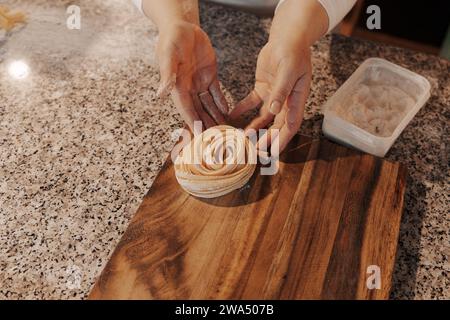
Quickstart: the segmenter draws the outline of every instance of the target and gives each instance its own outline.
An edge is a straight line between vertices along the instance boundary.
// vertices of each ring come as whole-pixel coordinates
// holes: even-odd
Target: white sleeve
[[[327,13],[329,19],[328,32],[331,30],[341,21],[354,5],[356,2],[356,0],[318,0],[319,2],[324,8]],[[277,8],[286,0],[280,0],[277,7]]]
[[[142,0],[132,0],[133,3],[141,13],[143,13],[142,2]]]

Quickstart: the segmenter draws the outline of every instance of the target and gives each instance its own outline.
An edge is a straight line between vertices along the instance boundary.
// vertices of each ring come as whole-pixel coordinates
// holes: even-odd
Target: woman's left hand
[[[259,115],[251,121],[246,128],[258,130],[267,127],[273,120],[273,124],[269,128],[268,133],[258,140],[258,146],[268,146],[272,141],[272,146],[279,145],[279,150],[271,149],[271,153],[278,155],[286,146],[299,129],[303,119],[304,109],[310,88],[312,72],[310,52],[309,46],[299,44],[294,41],[289,41],[287,36],[282,39],[270,39],[259,54],[257,64],[254,90],[245,98],[237,104],[230,114],[230,119],[236,119],[244,113],[252,109],[260,108]],[[277,144],[273,143],[274,139],[279,139]]]
[[[268,129],[276,129],[259,139],[258,146],[260,150],[272,142],[271,154],[277,156],[285,147],[298,130],[303,120],[304,109],[311,85],[312,71],[310,51],[310,46],[322,36],[328,30],[329,18],[327,12],[318,0],[285,0],[278,8],[273,19],[268,42],[261,51],[258,58],[256,72],[256,81],[254,89],[247,97],[240,101],[231,113],[231,119],[235,119],[248,110],[260,107],[260,114],[246,128],[258,129],[266,127],[273,121],[273,125]]]

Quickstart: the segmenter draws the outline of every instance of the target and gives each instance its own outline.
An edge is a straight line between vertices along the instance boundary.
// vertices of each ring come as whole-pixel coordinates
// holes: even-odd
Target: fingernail
[[[172,74],[170,78],[164,82],[161,83],[157,91],[157,96],[161,98],[165,98],[172,90],[176,82],[176,74]]]
[[[161,98],[163,97],[163,95],[165,88],[162,84],[160,84],[157,91],[157,96]]]
[[[272,102],[269,109],[270,112],[275,115],[279,113],[281,110],[281,104],[280,102],[275,100],[275,101]]]
[[[161,98],[162,99],[166,98],[169,95],[173,88],[173,83],[166,83],[161,85],[160,86],[158,90],[157,95],[157,96]]]

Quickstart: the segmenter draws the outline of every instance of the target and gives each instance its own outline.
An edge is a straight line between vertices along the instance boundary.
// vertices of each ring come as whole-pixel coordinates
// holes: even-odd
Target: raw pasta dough
[[[256,166],[256,151],[255,147],[242,131],[230,126],[225,125],[221,125],[210,128],[197,136],[187,145],[183,149],[175,162],[175,172],[177,180],[183,189],[192,195],[203,198],[212,198],[224,195],[234,190],[242,187],[246,184],[253,174]]]

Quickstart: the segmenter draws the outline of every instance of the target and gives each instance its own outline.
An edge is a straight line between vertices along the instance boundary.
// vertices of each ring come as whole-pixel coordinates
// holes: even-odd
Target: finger
[[[286,122],[289,127],[296,128],[298,129],[302,120],[304,112],[305,105],[309,94],[311,81],[311,76],[310,72],[308,72],[300,77],[297,81],[287,101],[288,110],[286,116]]]
[[[251,130],[249,129],[258,130],[267,127],[268,124],[272,122],[275,116],[271,113],[269,112],[267,107],[263,107],[260,111],[260,114],[250,122],[250,124],[246,127],[246,131]]]
[[[174,90],[172,93],[172,98],[176,107],[177,107],[178,111],[193,133],[194,131],[194,121],[201,121],[200,117],[195,109],[194,103],[190,94],[182,92],[178,90]]]
[[[297,132],[300,126],[300,124],[299,123],[298,127],[290,127],[286,125],[283,125],[277,137],[272,141],[271,150],[271,155],[278,157],[281,152],[285,149],[289,142],[292,138]]]
[[[281,127],[277,125],[272,125],[263,135],[258,141],[257,144],[257,149],[260,151],[268,152],[269,148],[272,144],[272,142],[276,139],[279,134]]]
[[[176,83],[177,74],[178,68],[178,59],[175,58],[174,55],[168,55],[159,61],[160,71],[160,84],[157,93],[158,97],[163,98],[167,97],[174,87]]]
[[[217,124],[225,124],[226,122],[224,115],[220,112],[215,103],[213,98],[210,93],[207,91],[199,94],[199,98],[205,110]]]
[[[195,109],[201,119],[203,123],[203,127],[207,129],[216,125],[214,121],[209,115],[203,108],[202,104],[197,94],[191,94]]]
[[[298,76],[295,71],[293,67],[286,63],[281,63],[278,68],[277,73],[271,95],[269,100],[270,102],[270,112],[274,114],[278,114],[281,110],[283,105],[291,92],[294,86]]]
[[[283,108],[282,110],[275,118],[273,125],[269,127],[267,131],[263,134],[258,141],[257,148],[258,146],[258,150],[262,150],[267,151],[268,147],[270,147],[275,138],[278,136],[279,132],[284,124],[284,120],[286,115],[286,108]]]
[[[229,111],[229,107],[227,102],[220,87],[219,81],[217,79],[213,81],[213,83],[209,86],[209,90],[212,96],[217,107],[218,107],[222,114],[227,115]]]
[[[256,108],[260,106],[262,102],[262,100],[254,89],[251,93],[248,95],[235,106],[233,110],[229,113],[229,117],[232,119],[236,119],[237,118],[241,115],[250,110]]]

